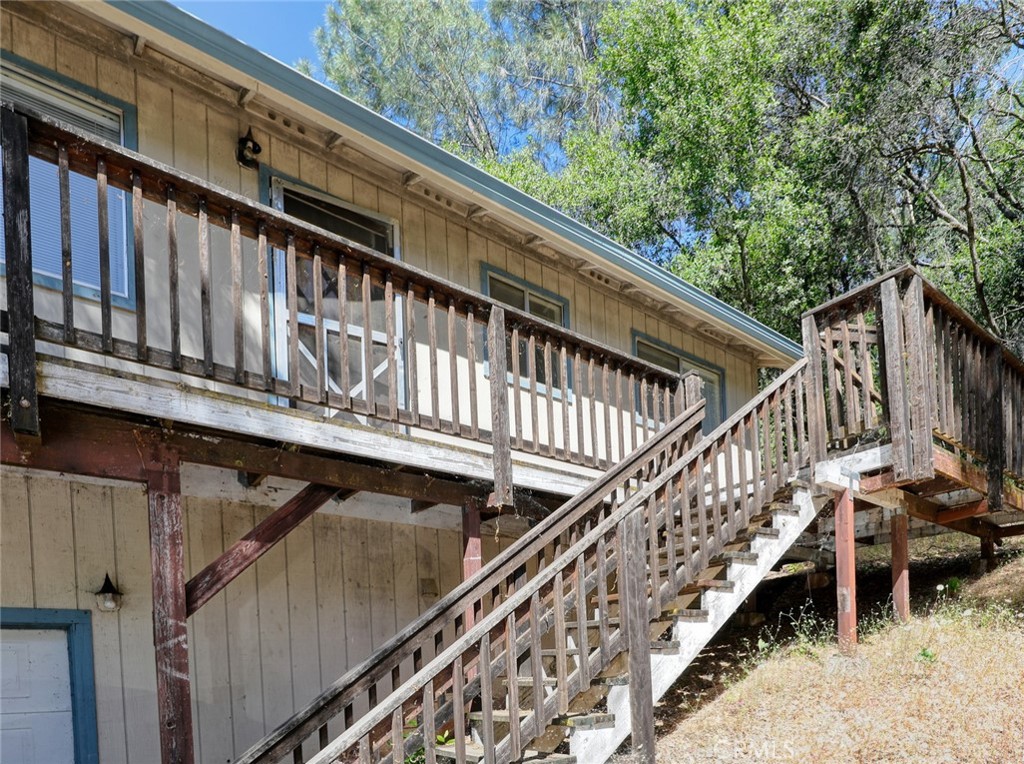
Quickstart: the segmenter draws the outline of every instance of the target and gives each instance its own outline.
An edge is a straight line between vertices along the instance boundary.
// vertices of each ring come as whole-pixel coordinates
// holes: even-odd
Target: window
[[[322,274],[322,293],[324,344],[327,355],[324,382],[330,391],[340,395],[343,378],[338,338],[344,325],[349,345],[347,378],[349,395],[362,398],[367,384],[372,398],[381,403],[388,403],[387,377],[388,363],[387,334],[384,317],[384,289],[378,285],[372,285],[370,296],[370,368],[366,368],[366,357],[362,350],[364,336],[361,276],[350,270],[343,284],[336,268],[325,268]],[[397,255],[396,224],[367,211],[357,210],[339,200],[279,177],[270,179],[272,200],[275,207],[290,215],[392,257]],[[316,331],[313,262],[303,257],[297,263],[298,328],[301,382],[310,385],[316,383]],[[284,253],[277,253],[275,259],[277,360],[279,368],[287,368],[287,320]],[[396,326],[396,340],[398,344],[399,403],[404,406],[404,328],[399,320]],[[344,290],[347,316],[338,316],[340,290]],[[397,316],[402,316],[401,300],[398,296]]]
[[[2,100],[61,121],[108,141],[123,143],[123,111],[16,68],[4,62],[2,69]],[[59,219],[59,191],[57,165],[31,156],[30,170],[31,235],[33,266],[37,283],[54,288],[61,287],[61,245]],[[98,298],[100,288],[98,204],[95,180],[72,172],[70,178],[72,258],[73,278],[77,294]],[[109,189],[108,200],[111,289],[113,299],[122,306],[130,304],[132,283],[129,271],[126,193],[118,189]],[[0,259],[4,256],[2,235],[0,230]]]
[[[637,357],[652,364],[681,373],[694,370],[703,380],[703,393],[707,402],[703,427],[704,432],[708,433],[720,424],[724,417],[724,370],[714,365],[694,358],[684,352],[666,345],[652,338],[634,333],[635,350]]]
[[[548,322],[561,326],[568,326],[568,301],[562,297],[510,275],[495,270],[484,264],[482,279],[485,293],[496,300]],[[543,385],[547,383],[544,360],[544,346],[538,345],[535,353],[536,375],[538,384]],[[519,354],[520,374],[525,379],[529,379],[528,364],[528,347],[526,339],[521,339]],[[551,359],[552,371],[552,385],[556,388],[561,388],[561,371],[557,355]],[[511,370],[512,360],[510,347],[508,363]]]

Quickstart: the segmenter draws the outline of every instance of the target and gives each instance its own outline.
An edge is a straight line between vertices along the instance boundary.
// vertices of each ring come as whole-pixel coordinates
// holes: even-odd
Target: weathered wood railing
[[[649,624],[739,534],[807,460],[805,361],[800,361],[738,413],[684,453],[665,452],[667,459],[651,478],[620,503],[615,486],[628,472],[649,471],[650,451],[639,451],[598,484],[588,501],[603,511],[581,527],[587,504],[558,513],[559,520],[522,547],[521,553],[504,555],[467,587],[490,593],[495,603],[479,620],[354,723],[345,722],[342,734],[313,736],[307,745],[317,752],[310,758],[297,745],[302,739],[284,730],[310,735],[322,719],[309,716],[311,724],[288,723],[279,734],[280,744],[261,744],[239,762],[272,762],[291,754],[293,760],[321,764],[337,761],[399,762],[414,754],[433,764],[438,760],[436,735],[444,729],[453,741],[446,757],[465,763],[468,711],[479,698],[478,728],[487,762],[504,763],[519,760],[526,745],[569,707],[570,700],[627,648],[649,656]],[[570,516],[578,522],[554,549],[556,555],[534,574],[513,573],[533,555],[568,531]],[[668,429],[691,434],[698,419],[688,414]],[[422,645],[423,624],[442,615],[433,611],[410,629]],[[613,587],[619,593],[620,620],[609,618]],[[463,598],[449,605],[450,618],[473,601]],[[640,694],[647,676],[630,679]],[[526,708],[521,708],[521,687],[531,694]],[[425,632],[440,633],[436,625]]]
[[[308,408],[362,421],[443,433],[605,469],[652,436],[683,409],[680,376],[532,316],[125,149],[33,115],[26,116],[4,108],[4,188],[9,312],[25,334],[34,315],[34,338],[217,382]],[[60,294],[31,288],[29,220],[32,216],[27,155],[40,159],[57,177],[59,216],[33,222],[58,229],[61,254]],[[72,264],[85,253],[73,251],[71,226],[79,212],[71,202],[69,178],[76,173],[95,180],[97,199],[99,285],[99,302],[76,295]],[[119,308],[111,292],[110,188],[127,192],[133,305]],[[34,368],[31,346],[12,359],[12,366]],[[275,266],[285,274],[284,285],[271,283]]]
[[[932,445],[937,438],[988,466],[990,478],[990,508],[999,507],[998,491],[1004,470],[1019,479],[1024,475],[1024,365],[1004,345],[910,266],[887,274],[804,315],[804,344],[811,371],[810,383],[816,390],[816,411],[811,412],[815,461],[822,459],[826,446],[851,445],[857,439],[892,444],[894,476],[899,483],[934,477]]]
[[[303,750],[309,755],[321,749],[327,741],[377,706],[378,698],[387,695],[423,668],[425,661],[465,633],[467,624],[475,623],[557,559],[559,555],[630,496],[672,464],[700,438],[705,404],[700,391],[700,379],[695,375],[687,375],[685,394],[687,408],[671,423],[551,515],[493,559],[471,580],[462,584],[329,687],[323,693],[241,757],[235,764],[264,764],[285,759],[304,761]]]

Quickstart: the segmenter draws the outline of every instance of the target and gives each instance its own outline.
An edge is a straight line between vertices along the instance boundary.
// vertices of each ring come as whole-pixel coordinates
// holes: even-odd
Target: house
[[[816,516],[822,498],[808,487],[806,471],[851,438],[897,421],[895,366],[927,355],[876,353],[882,320],[855,298],[806,317],[803,348],[585,227],[165,2],[4,3],[0,15],[3,78],[4,314],[0,608],[4,662],[0,733],[3,761],[145,762],[384,761],[422,752],[426,760],[469,760],[467,720],[477,725],[481,761],[555,760],[561,733],[572,727],[579,761],[601,761],[630,732],[642,743],[649,708],[617,682],[625,661],[632,686],[666,689],[692,647],[705,641]],[[976,374],[987,358],[1006,404],[999,437],[981,444],[978,405],[954,440],[1020,476],[1020,363],[910,270],[886,280],[885,305],[946,318],[928,338],[965,337],[974,354],[948,356],[963,392],[984,387]],[[886,445],[859,473],[875,472],[888,503],[991,540],[1003,533],[1001,469],[960,474],[986,508],[901,497],[910,481],[935,479],[929,412],[916,396]],[[940,378],[931,388],[937,422],[960,417]],[[576,707],[590,684],[606,688],[609,714]],[[787,371],[759,395],[758,371],[767,366]],[[909,320],[899,330],[909,349],[926,340]],[[665,637],[646,641],[648,614]],[[692,644],[676,630],[694,624]],[[534,710],[514,715],[517,697]]]

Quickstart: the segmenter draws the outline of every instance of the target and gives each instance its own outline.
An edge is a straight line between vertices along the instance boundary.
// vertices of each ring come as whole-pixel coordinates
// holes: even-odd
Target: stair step
[[[748,540],[757,537],[775,539],[779,538],[781,534],[781,530],[777,528],[765,526],[757,526],[742,530],[737,536],[737,540]]]
[[[680,622],[687,623],[700,623],[707,622],[709,615],[708,610],[703,609],[681,608],[670,608],[664,611],[665,614],[670,615]]]
[[[799,516],[802,510],[800,506],[795,504],[777,502],[779,503],[772,503],[769,507],[770,511],[776,514],[791,516]]]
[[[528,750],[523,752],[523,757],[520,761],[524,764],[577,764],[577,758],[568,754],[552,753],[547,753],[536,751]],[[474,764],[485,760],[485,748],[480,744],[467,739],[465,747],[465,761]],[[435,751],[438,758],[456,760],[457,755],[455,746],[452,742],[436,746]]]
[[[702,592],[708,590],[713,590],[728,593],[734,592],[735,586],[735,582],[722,579],[700,579],[687,585],[678,592],[682,595]]]
[[[748,564],[752,565],[757,563],[758,557],[758,553],[739,551],[726,551],[721,554],[723,560],[739,564]]]
[[[565,727],[573,729],[595,730],[608,729],[613,728],[615,724],[615,715],[606,713],[582,713],[580,714],[568,714],[556,717],[551,721],[551,725]]]
[[[556,657],[560,651],[554,648],[549,649],[542,649],[541,651],[542,657]],[[574,647],[566,647],[563,652],[569,656],[579,656],[579,649]]]
[[[663,619],[657,619],[651,622],[654,625],[671,626],[674,622],[674,618],[665,618]],[[620,618],[617,616],[610,616],[607,620],[608,627],[617,627],[620,623]],[[589,629],[599,629],[601,622],[600,620],[588,620],[585,625]],[[567,627],[572,628],[578,628],[578,624],[574,621],[573,623],[566,623]]]
[[[526,676],[521,676],[516,678],[517,686],[529,688],[533,686],[533,681],[532,677]],[[542,677],[542,685],[546,687],[552,687],[557,686],[557,679],[554,677]],[[507,685],[509,680],[506,678],[501,681]]]
[[[670,654],[678,654],[681,645],[678,640],[656,640],[651,643],[651,653]]]
[[[506,709],[493,709],[491,712],[493,722],[499,724],[509,724],[513,717],[513,713]],[[468,713],[468,719],[473,722],[478,722],[483,721],[483,711],[472,711]],[[529,715],[533,711],[518,709],[516,716],[520,719],[524,718]]]
[[[602,677],[597,677],[592,680],[592,685],[603,686],[626,686],[629,682],[627,673],[618,675]]]

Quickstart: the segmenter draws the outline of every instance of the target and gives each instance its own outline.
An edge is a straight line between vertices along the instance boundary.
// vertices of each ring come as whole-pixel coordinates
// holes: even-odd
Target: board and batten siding
[[[235,758],[461,581],[462,540],[459,532],[344,516],[344,503],[336,511],[316,513],[188,619],[197,763],[222,764]],[[128,483],[80,479],[5,467],[0,472],[0,604],[11,607],[91,609],[92,613],[100,764],[148,764],[159,759],[147,504],[144,487]],[[272,511],[274,506],[223,499],[184,496],[187,577],[195,573]],[[94,594],[108,572],[125,595],[122,609],[114,614],[97,611]],[[484,556],[489,559],[507,541],[484,537]],[[381,698],[392,688],[381,686]]]
[[[509,237],[484,218],[470,221],[439,198],[402,183],[402,170],[349,150],[329,152],[314,143],[305,127],[264,107],[239,108],[236,91],[152,50],[133,57],[128,39],[69,7],[8,2],[0,26],[2,46],[24,60],[138,107],[138,151],[252,199],[266,198],[258,172],[241,168],[235,160],[236,141],[251,125],[264,150],[258,159],[273,173],[292,178],[350,204],[397,221],[402,260],[481,292],[481,262],[568,299],[570,327],[575,331],[632,354],[632,332],[648,335],[725,370],[725,406],[731,413],[756,393],[757,371],[754,359],[649,309],[617,291],[577,275],[528,247],[514,246]],[[167,315],[165,236],[162,232],[162,208],[146,203],[149,336],[156,347],[169,344],[169,331],[157,318]],[[179,234],[182,266],[182,316],[196,323],[183,329],[183,351],[196,352],[202,347],[197,296],[198,275],[195,222],[181,218]],[[246,319],[251,337],[247,345],[255,363],[259,312],[254,252],[246,252]],[[214,284],[229,284],[227,232],[213,228]],[[60,293],[38,289],[37,311],[59,321]],[[230,315],[214,316],[215,347],[230,350],[232,325]],[[114,335],[134,338],[134,319],[129,310],[115,309]],[[98,325],[98,307],[80,299],[75,311],[84,326],[90,313]]]

